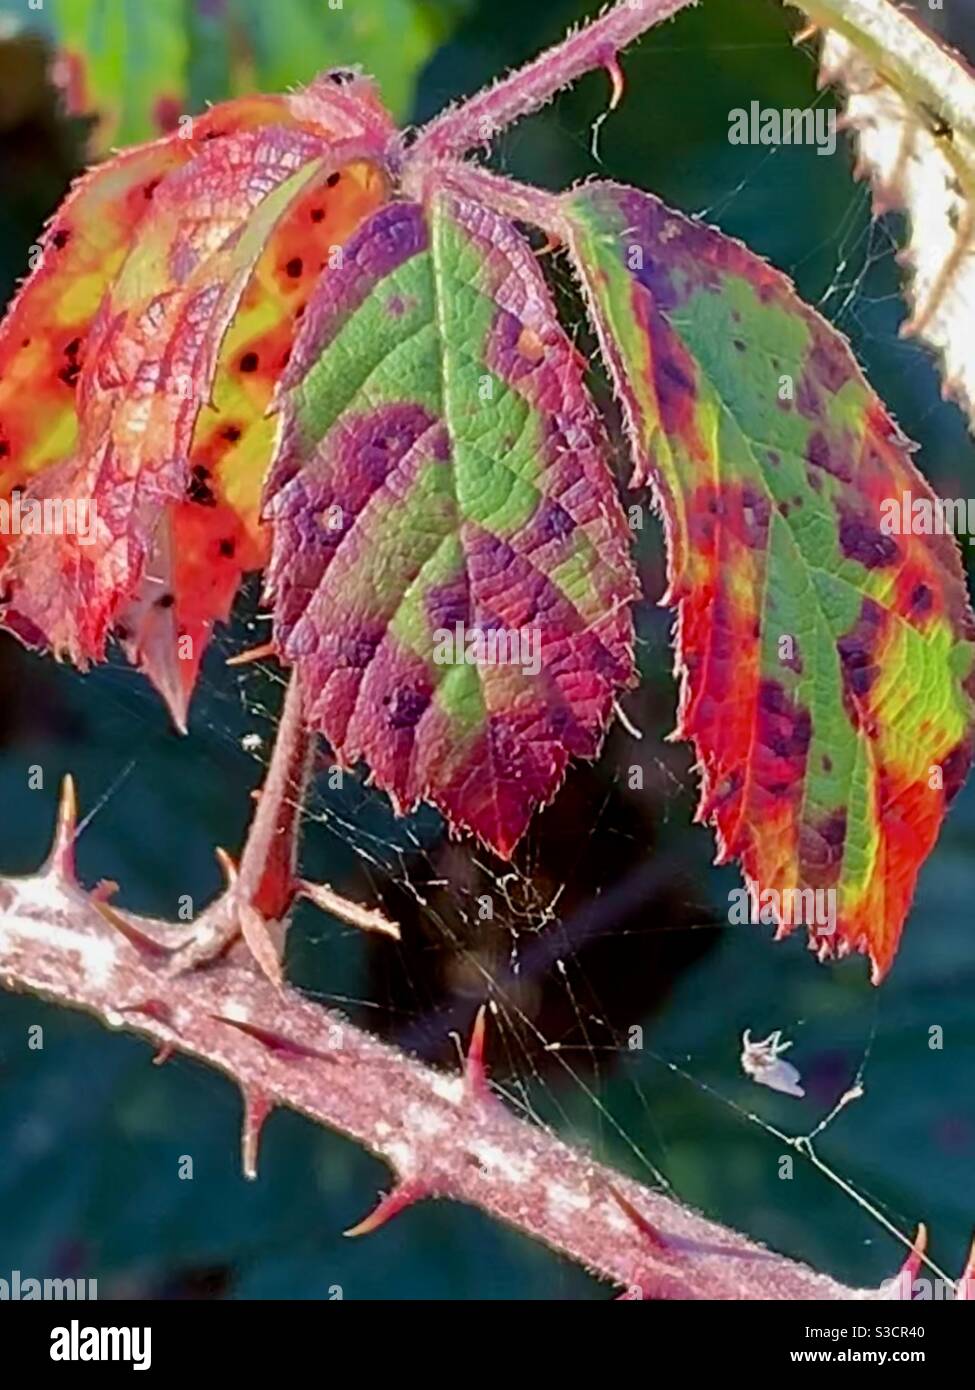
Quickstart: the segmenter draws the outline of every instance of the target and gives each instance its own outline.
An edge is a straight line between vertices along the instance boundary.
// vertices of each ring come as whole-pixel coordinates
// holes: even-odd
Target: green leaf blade
[[[636,593],[626,526],[607,466],[599,424],[583,383],[583,367],[560,326],[529,247],[503,218],[466,199],[437,194],[426,207],[401,202],[379,212],[347,245],[344,265],[312,303],[283,386],[284,419],[268,498],[275,537],[269,580],[281,653],[302,668],[310,718],[345,762],[365,761],[402,811],[426,799],[505,856],[511,854],[535,807],[552,799],[570,756],[595,757],[617,688],[633,678],[631,601]]]
[[[910,448],[864,380],[844,340],[796,297],[788,281],[744,247],[632,189],[596,183],[565,196],[566,236],[628,421],[638,483],[652,481],[664,515],[669,543],[669,603],[678,606],[677,644],[683,686],[676,736],[693,740],[703,772],[699,818],[714,822],[721,861],[737,857],[757,895],[767,893],[782,935],[797,923],[780,912],[783,904],[809,909],[808,891],[834,894],[818,900],[809,943],[822,957],[866,950],[878,979],[892,962],[920,867],[971,761],[973,622],[956,545],[949,535],[899,534],[886,526],[906,496],[934,508],[936,499],[910,460]]]

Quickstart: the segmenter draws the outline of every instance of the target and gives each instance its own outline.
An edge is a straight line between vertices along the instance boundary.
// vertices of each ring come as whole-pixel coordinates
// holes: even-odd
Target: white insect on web
[[[742,1038],[741,1066],[744,1072],[757,1083],[779,1092],[799,1098],[805,1095],[798,1069],[788,1061],[783,1060],[781,1054],[793,1046],[792,1041],[782,1041],[781,1030],[776,1030],[761,1042],[751,1042],[749,1030],[745,1029]]]

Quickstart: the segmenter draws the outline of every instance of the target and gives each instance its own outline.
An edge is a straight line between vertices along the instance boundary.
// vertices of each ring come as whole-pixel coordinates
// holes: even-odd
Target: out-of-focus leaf
[[[392,114],[402,121],[408,117],[417,73],[447,33],[446,15],[420,0],[383,0],[382,5],[364,5],[348,0],[340,4],[326,0],[277,0],[273,5],[261,0],[227,0],[226,8],[234,90],[280,90],[293,83],[308,80],[324,67],[343,64],[357,66],[377,80]]]
[[[910,12],[888,3],[864,5],[863,0],[810,0],[801,7],[825,26],[822,49],[821,80],[839,85],[847,93],[846,122],[853,131],[858,155],[857,174],[872,181],[875,211],[903,210],[908,216],[909,238],[901,258],[910,270],[907,294],[912,313],[901,332],[925,339],[939,353],[945,396],[957,400],[975,429],[975,241],[975,75],[961,56],[924,29]]]
[[[403,812],[426,799],[504,856],[510,855],[536,806],[552,799],[571,755],[595,757],[617,688],[632,679],[632,578],[628,532],[605,457],[603,435],[583,382],[584,364],[564,333],[531,250],[509,222],[476,203],[442,194],[429,204],[396,203],[374,215],[347,244],[342,266],[315,292],[283,382],[284,422],[269,491],[275,545],[269,575],[278,644],[304,676],[308,716],[345,762],[367,760],[373,779]],[[466,645],[478,636],[531,644],[495,664]]]
[[[341,65],[357,67],[377,78],[392,111],[400,120],[408,117],[417,73],[448,31],[451,17],[421,0],[385,0],[382,6],[321,0],[91,0],[46,0],[42,9],[28,10],[26,0],[0,0],[0,17],[46,35],[55,53],[51,72],[71,114],[95,116],[90,148],[93,155],[173,131],[181,118],[202,110],[202,105],[257,91],[276,91],[310,82],[317,72]]]
[[[46,0],[40,9],[30,9],[20,0],[3,0],[2,11],[26,26],[46,32],[56,52],[51,75],[63,93],[70,114],[96,116],[91,152],[103,153],[114,147],[152,138],[174,129],[179,115],[187,111],[185,99],[189,70],[188,13],[193,0],[56,0]]]
[[[930,488],[910,461],[910,448],[867,385],[844,339],[798,299],[789,281],[739,243],[674,212],[649,195],[614,184],[590,184],[565,197],[566,234],[627,419],[636,465],[635,482],[654,482],[669,540],[670,584],[664,602],[678,607],[677,649],[683,684],[676,737],[694,740],[703,775],[699,817],[716,825],[720,862],[736,857],[762,894],[814,890],[836,891],[834,921],[801,908],[813,948],[822,956],[868,951],[878,980],[893,960],[920,868],[971,762],[974,627],[957,547],[950,535],[891,534],[889,500],[901,521],[904,498],[936,503]],[[793,925],[778,912],[780,935]]]

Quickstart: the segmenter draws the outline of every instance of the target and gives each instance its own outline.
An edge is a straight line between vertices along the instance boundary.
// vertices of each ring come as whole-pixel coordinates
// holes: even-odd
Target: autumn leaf
[[[274,347],[277,370],[286,359],[302,300],[278,288],[291,274],[298,221],[320,214],[330,245],[339,244],[360,218],[386,196],[385,183],[362,153],[380,154],[391,129],[369,83],[335,86],[324,82],[288,98],[254,98],[217,107],[195,123],[190,141],[175,137],[121,156],[83,179],[52,223],[33,271],[0,329],[0,481],[7,495],[32,477],[31,498],[92,503],[99,522],[93,536],[25,535],[8,556],[3,573],[7,625],[32,645],[48,645],[82,665],[102,659],[108,634],[115,624],[130,655],[152,677],[181,723],[212,622],[226,616],[241,574],[265,556],[257,519],[258,492],[270,451],[270,433],[254,425],[268,403],[273,375],[258,370],[257,347]],[[36,410],[37,390],[50,393],[50,410]],[[215,458],[214,429],[227,457]],[[223,342],[235,318],[239,337]],[[253,341],[240,351],[240,332]]]
[[[663,602],[676,607],[681,694],[676,738],[693,740],[703,777],[699,817],[716,825],[720,863],[734,857],[761,891],[836,890],[837,920],[810,929],[810,944],[821,957],[867,951],[879,979],[894,957],[919,870],[970,764],[972,744],[973,622],[956,544],[949,535],[896,534],[884,501],[935,500],[912,461],[909,446],[866,383],[844,339],[798,299],[787,279],[737,242],[670,210],[649,195],[613,184],[590,184],[564,197],[564,229],[625,414],[635,459],[634,485],[652,481],[666,522],[670,584]]]
[[[618,688],[633,677],[631,600],[635,591],[627,528],[607,464],[603,433],[583,381],[584,365],[560,325],[534,255],[509,221],[475,202],[440,191],[427,204],[396,203],[374,215],[347,243],[342,266],[315,290],[281,388],[283,427],[268,492],[275,544],[268,576],[279,650],[303,677],[307,716],[345,764],[363,760],[402,813],[426,799],[504,856],[510,855],[536,806],[552,799],[571,756],[595,757]],[[519,639],[504,661],[465,658],[460,633]]]
[[[446,111],[411,143],[399,138],[371,83],[343,69],[301,92],[219,105],[179,135],[121,156],[80,182],[46,233],[35,268],[0,329],[0,502],[25,485],[28,500],[97,504],[94,535],[24,534],[0,555],[4,625],[82,666],[101,659],[112,634],[156,685],[181,725],[213,623],[227,617],[243,572],[265,567],[276,654],[295,669],[293,710],[327,738],[342,765],[361,763],[402,814],[425,800],[503,856],[511,856],[535,809],[553,798],[571,757],[596,757],[619,690],[632,683],[634,571],[602,424],[584,384],[587,365],[560,324],[537,258],[513,221],[537,225],[569,248],[624,412],[636,462],[634,483],[653,483],[666,523],[681,686],[677,735],[695,742],[704,786],[699,816],[717,826],[720,859],[737,858],[755,890],[789,898],[826,893],[837,909],[812,919],[811,944],[821,957],[868,951],[878,979],[892,961],[919,871],[970,763],[975,628],[954,540],[915,525],[913,503],[942,518],[903,438],[865,382],[844,340],[798,300],[788,281],[744,248],[634,190],[594,183],[562,197],[518,186],[457,157],[595,63],[607,67],[619,92],[615,47],[647,25],[646,16],[621,5],[569,40],[558,72],[543,58],[465,107]]]

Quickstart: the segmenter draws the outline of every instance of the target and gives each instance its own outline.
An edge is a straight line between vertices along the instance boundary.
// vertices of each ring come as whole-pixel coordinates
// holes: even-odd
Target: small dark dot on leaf
[[[0,441],[0,458],[8,457],[10,450],[10,445],[5,441]]]
[[[317,223],[322,221],[324,219],[325,215],[324,209],[320,208],[315,208],[311,210],[310,216],[312,221]]]
[[[166,593],[155,600],[155,607],[162,609],[168,609],[172,607],[175,601],[173,593]]]
[[[67,244],[70,238],[70,232],[62,229],[55,232],[52,238],[52,243],[55,248],[60,250]]]
[[[336,172],[328,176],[326,180],[326,185],[329,187],[335,187],[338,183],[341,177],[340,173]]]
[[[21,346],[23,348],[27,348],[31,342],[30,337],[23,339]]]
[[[247,352],[242,357],[240,361],[240,371],[248,373],[255,371],[259,364],[258,354],[254,352]]]
[[[241,436],[241,429],[235,425],[228,425],[222,432],[222,438],[230,442],[235,442],[239,440]]]
[[[76,356],[80,349],[81,343],[80,337],[76,337],[69,342],[64,349],[65,356],[72,357]]]
[[[287,275],[291,278],[299,278],[303,270],[303,264],[300,257],[294,257],[287,262],[286,269]]]
[[[233,557],[235,550],[235,542],[231,539],[221,539],[218,548],[221,556],[228,557]]]

